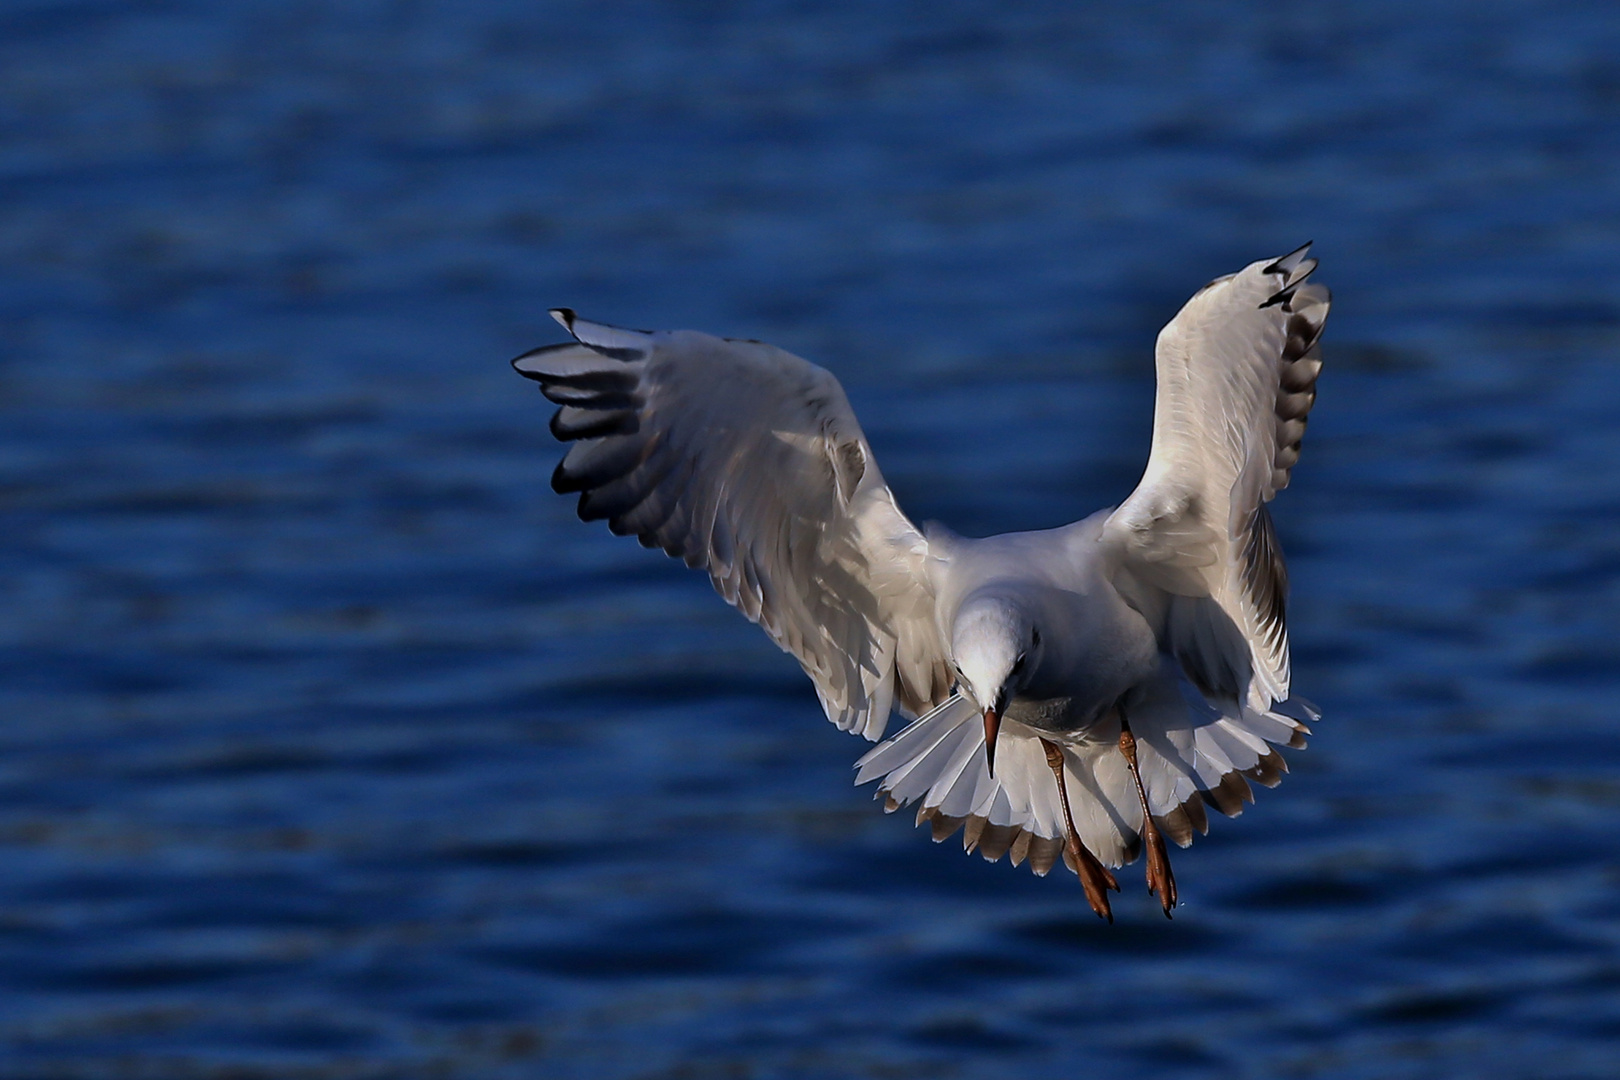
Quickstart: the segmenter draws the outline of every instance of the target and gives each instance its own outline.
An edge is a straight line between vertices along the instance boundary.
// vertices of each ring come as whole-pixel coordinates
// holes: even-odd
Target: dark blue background
[[[978,1078],[983,1077],[1613,1077],[1620,1069],[1620,608],[1620,20],[1612,3],[535,3],[110,3],[0,3],[0,1077]],[[1296,686],[1328,714],[1288,782],[1177,859],[1185,907],[1167,924],[1130,870],[1112,930],[1091,917],[1072,878],[1041,880],[937,846],[849,784],[861,743],[827,726],[798,669],[677,564],[579,522],[545,482],[557,456],[541,399],[505,361],[560,336],[543,309],[563,303],[601,320],[766,338],[842,377],[904,508],[970,533],[1060,524],[1124,497],[1146,458],[1155,331],[1207,279],[1313,238],[1336,303],[1305,457],[1275,513],[1293,565]]]

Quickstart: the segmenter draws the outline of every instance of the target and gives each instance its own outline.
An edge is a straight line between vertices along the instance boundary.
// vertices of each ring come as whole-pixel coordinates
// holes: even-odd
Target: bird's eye
[[[1017,658],[1011,670],[1012,675],[1020,672],[1025,665],[1027,654],[1021,653]]]

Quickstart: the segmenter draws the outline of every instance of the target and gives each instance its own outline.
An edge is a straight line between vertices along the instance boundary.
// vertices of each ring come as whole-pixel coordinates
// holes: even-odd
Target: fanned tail
[[[985,760],[982,716],[972,702],[958,693],[858,760],[856,784],[878,781],[887,812],[917,802],[917,824],[929,823],[936,843],[962,829],[964,849],[995,862],[1005,855],[1044,876],[1064,853],[1063,807],[1040,741],[1043,737],[1063,747],[1071,813],[1082,843],[1106,866],[1117,867],[1134,860],[1141,847],[1142,814],[1126,762],[1118,747],[1119,717],[1114,712],[1086,732],[1059,736],[1004,718],[998,739],[995,776],[990,775]],[[1234,817],[1253,796],[1247,780],[1274,787],[1287,768],[1275,746],[1302,747],[1316,710],[1297,698],[1263,713],[1235,700],[1210,703],[1180,673],[1168,657],[1157,678],[1125,702],[1152,814],[1163,833],[1184,848],[1208,828],[1206,805]]]

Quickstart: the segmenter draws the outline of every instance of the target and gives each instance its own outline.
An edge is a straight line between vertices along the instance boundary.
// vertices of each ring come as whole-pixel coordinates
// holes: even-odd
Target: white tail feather
[[[969,699],[957,694],[863,756],[857,763],[857,785],[880,779],[879,790],[898,805],[921,802],[919,821],[945,818],[1009,826],[1045,839],[1064,837],[1063,806],[1040,739],[1052,740],[1063,748],[1071,815],[1083,844],[1106,865],[1121,866],[1136,856],[1143,815],[1125,759],[1118,749],[1119,715],[1111,714],[1088,731],[1060,736],[1004,718],[998,739],[995,776],[987,770],[981,714]],[[1183,806],[1226,784],[1242,784],[1236,773],[1265,779],[1282,765],[1271,745],[1298,741],[1304,725],[1280,710],[1259,712],[1237,702],[1210,703],[1182,677],[1175,662],[1167,658],[1159,677],[1124,704],[1137,745],[1142,782],[1156,821],[1179,816],[1180,828],[1170,830],[1182,847],[1191,842],[1192,828],[1203,828],[1204,814],[1181,814]],[[1241,808],[1241,799],[1229,792],[1205,799],[1228,813]],[[983,825],[968,829],[964,843],[971,849]],[[1284,703],[1288,707],[1315,717],[1309,706]]]

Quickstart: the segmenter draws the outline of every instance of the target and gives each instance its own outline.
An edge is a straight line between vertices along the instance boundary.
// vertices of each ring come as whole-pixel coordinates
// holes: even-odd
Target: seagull
[[[888,811],[915,802],[936,843],[962,830],[964,849],[1046,874],[1062,856],[1096,914],[1112,922],[1113,872],[1145,853],[1146,885],[1170,916],[1178,900],[1166,839],[1184,848],[1208,829],[1207,806],[1234,817],[1254,798],[1247,780],[1274,787],[1287,769],[1276,747],[1302,747],[1318,710],[1290,692],[1286,564],[1266,505],[1291,479],[1322,364],[1318,342],[1331,302],[1305,246],[1205,284],[1157,336],[1154,429],[1143,479],[1123,503],[1064,527],[971,539],[932,524],[921,530],[899,509],[841,386],[829,371],[766,343],[689,331],[638,331],[586,321],[564,307],[551,311],[573,340],[528,351],[512,363],[557,406],[549,431],[571,445],[551,478],[556,493],[578,493],[578,515],[707,571],[717,592],[802,664],[831,723],[877,743],[895,710],[913,722],[857,761],[857,785],[877,780]]]

